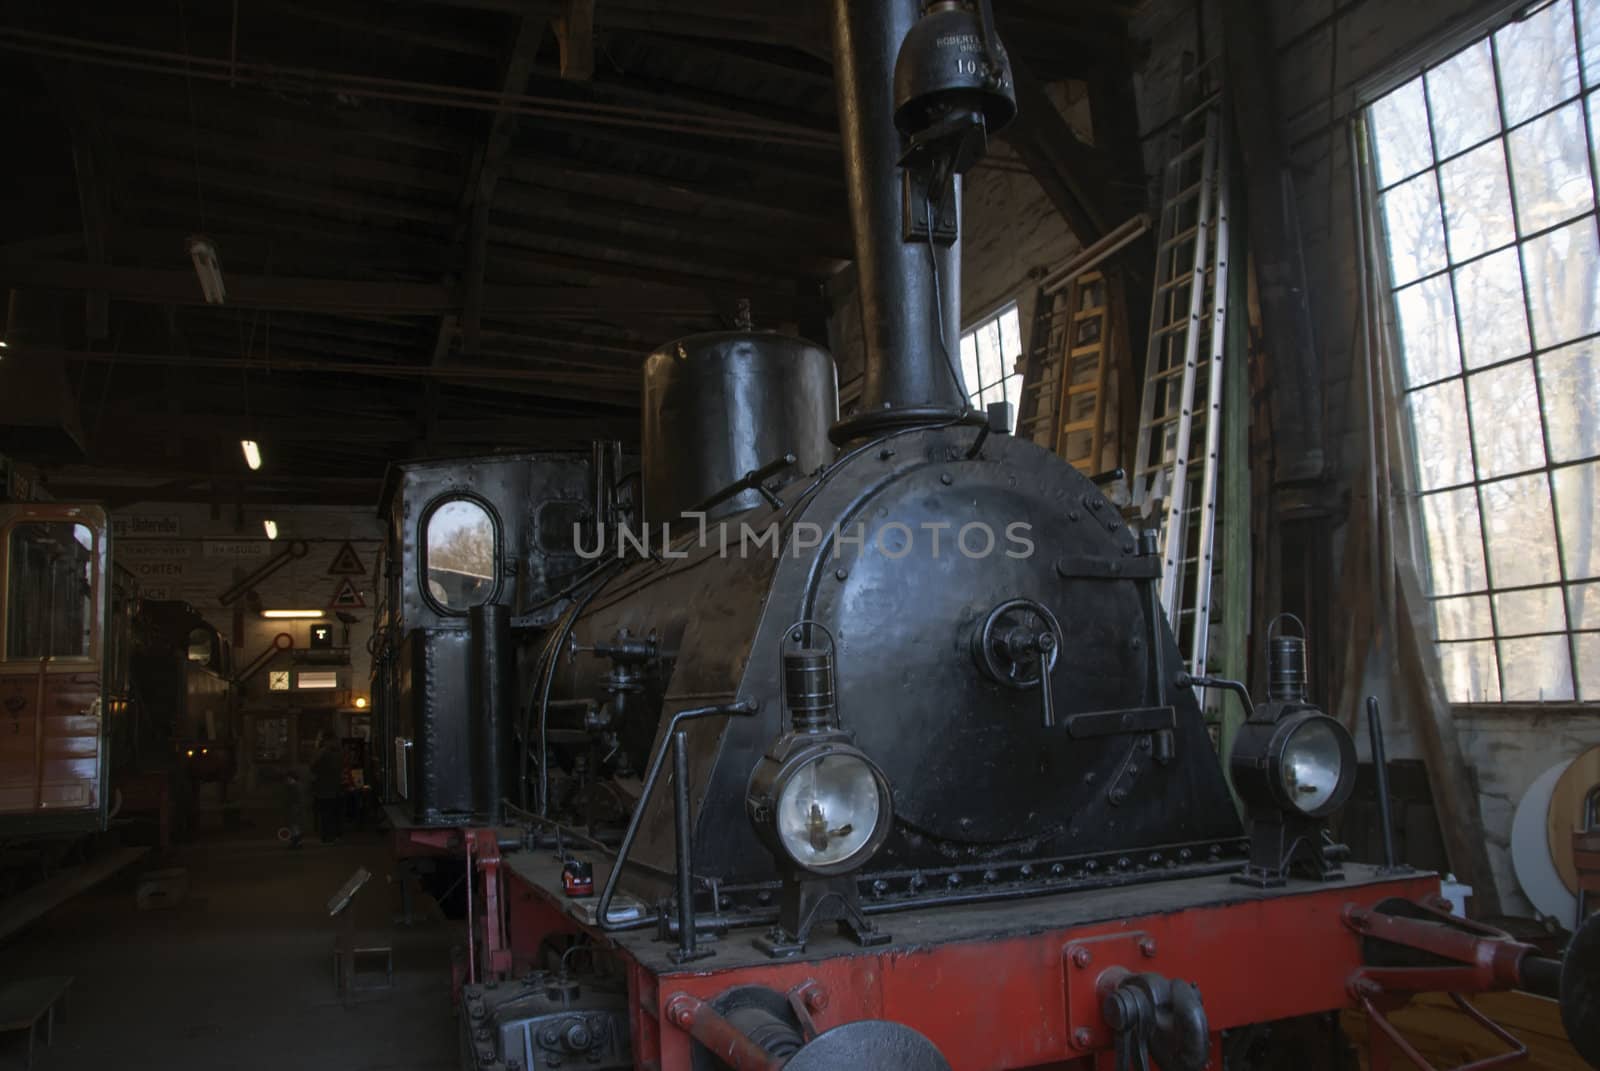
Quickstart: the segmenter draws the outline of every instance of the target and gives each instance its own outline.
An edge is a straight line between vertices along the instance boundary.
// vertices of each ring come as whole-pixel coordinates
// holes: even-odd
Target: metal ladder
[[[1099,473],[1105,430],[1110,338],[1110,314],[1105,277],[1098,271],[1086,271],[1072,279],[1070,285],[1052,293],[1040,288],[1031,338],[1046,340],[1032,346],[1024,378],[1024,413],[1018,423],[1018,434],[1055,452],[1090,477]]]
[[[1190,671],[1204,675],[1210,642],[1212,587],[1217,566],[1215,542],[1228,284],[1228,145],[1222,93],[1214,93],[1178,119],[1175,151],[1164,166],[1151,317],[1133,479],[1134,506],[1144,517],[1158,520],[1162,564],[1159,593]]]

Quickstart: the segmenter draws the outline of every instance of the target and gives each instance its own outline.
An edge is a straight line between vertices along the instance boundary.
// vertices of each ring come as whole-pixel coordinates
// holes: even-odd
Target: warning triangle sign
[[[363,576],[367,573],[358,553],[349,541],[345,541],[336,553],[327,571],[328,575],[343,576]]]
[[[359,591],[351,579],[346,578],[340,582],[333,596],[328,605],[330,609],[356,609],[365,607],[365,603]]]

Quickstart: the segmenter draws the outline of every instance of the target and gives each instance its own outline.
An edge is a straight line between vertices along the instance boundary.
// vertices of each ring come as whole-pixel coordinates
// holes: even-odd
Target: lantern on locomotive
[[[833,636],[819,623],[805,620],[792,627],[782,653],[784,704],[790,725],[775,739],[753,771],[746,803],[750,819],[784,875],[778,923],[757,945],[774,956],[802,952],[813,927],[828,920],[840,923],[862,944],[881,944],[888,940],[861,911],[854,874],[879,851],[893,826],[893,802],[889,783],[881,768],[854,744],[854,735],[841,725],[835,693]],[[827,640],[827,647],[814,646],[817,632]]]
[[[1251,838],[1251,860],[1237,881],[1264,886],[1282,884],[1293,874],[1321,880],[1343,877],[1337,861],[1343,850],[1326,836],[1326,820],[1346,803],[1353,792],[1357,762],[1354,741],[1348,729],[1308,701],[1305,640],[1303,635],[1272,637],[1269,627],[1269,700],[1258,707],[1247,703],[1248,716],[1235,737],[1230,760],[1234,786],[1246,808]]]

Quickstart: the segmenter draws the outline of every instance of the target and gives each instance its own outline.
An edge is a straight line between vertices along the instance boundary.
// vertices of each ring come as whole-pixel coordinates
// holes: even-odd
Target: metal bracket
[[[1069,941],[1063,948],[1062,959],[1069,1044],[1080,1053],[1110,1048],[1115,1040],[1113,1032],[1105,1021],[1102,1009],[1103,996],[1130,975],[1151,969],[1158,960],[1159,952],[1155,939],[1141,929]]]
[[[1146,733],[1176,728],[1175,709],[1169,706],[1079,713],[1063,719],[1069,736],[1080,739],[1129,733]]]
[[[1453,1071],[1485,1071],[1526,1057],[1528,1050],[1521,1042],[1464,999],[1461,992],[1530,987],[1529,959],[1536,959],[1536,948],[1516,941],[1502,930],[1450,915],[1444,901],[1385,900],[1371,909],[1348,903],[1342,914],[1346,927],[1364,939],[1366,965],[1352,973],[1347,989],[1380,1032],[1370,1035],[1372,1068],[1386,1071],[1389,1062],[1380,1037],[1391,1041],[1421,1071],[1438,1071],[1400,1033],[1385,1013],[1404,1003],[1413,993],[1445,991],[1462,1011],[1509,1047],[1507,1051],[1459,1066]],[[1374,959],[1394,965],[1375,966]]]
[[[1116,772],[1108,783],[1108,800],[1112,806],[1120,805],[1131,795],[1133,787],[1141,773],[1145,771],[1156,757],[1154,744],[1157,734],[1145,733],[1138,736],[1131,744]]]
[[[808,1042],[814,1039],[820,1033],[812,1013],[825,1011],[829,1004],[829,996],[827,990],[814,979],[809,978],[788,990],[787,1000],[800,1026],[803,1039]]]

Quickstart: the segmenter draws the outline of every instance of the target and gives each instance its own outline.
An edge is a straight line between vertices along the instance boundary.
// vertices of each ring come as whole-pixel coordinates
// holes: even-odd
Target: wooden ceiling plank
[[[325,0],[303,4],[294,0],[265,0],[265,5],[307,21],[354,31],[421,49],[450,52],[480,58],[492,58],[497,54],[493,42],[453,30],[449,20],[427,19],[407,15],[390,4],[377,18],[340,10]]]
[[[819,239],[848,250],[851,244],[842,186],[835,200],[798,197],[785,194],[780,187],[725,182],[726,173],[712,172],[714,177],[700,182],[661,178],[623,170],[605,170],[543,152],[514,154],[506,175],[527,186],[581,194],[592,193],[648,209],[724,219],[732,226],[739,217],[760,221],[764,227],[779,219],[796,229],[813,228],[819,233]]]
[[[460,180],[453,174],[408,163],[351,153],[349,140],[276,138],[269,140],[243,133],[208,128],[200,132],[207,161],[225,161],[242,169],[257,170],[262,166],[285,177],[386,185],[412,190],[455,195]],[[145,118],[121,118],[115,124],[116,135],[148,158],[180,159],[192,169],[189,126],[180,122]]]
[[[489,285],[485,288],[485,313],[512,320],[539,315],[590,316],[639,312],[685,316],[704,312],[752,293],[792,314],[818,305],[819,297],[736,286],[694,287],[619,283],[592,287]],[[285,309],[327,313],[399,313],[413,315],[441,315],[458,307],[454,293],[441,284],[367,281],[225,274],[229,307]],[[74,290],[105,288],[118,300],[185,306],[205,304],[193,272],[82,263],[0,259],[0,284]]]
[[[207,188],[261,196],[277,201],[333,211],[339,219],[411,222],[447,226],[454,219],[449,209],[427,205],[418,199],[404,199],[378,194],[372,191],[333,186],[323,181],[316,182],[268,175],[246,168],[230,170],[156,157],[143,157],[136,168],[143,177],[163,179],[174,189],[193,189],[197,181]]]
[[[582,82],[592,79],[594,71],[594,42],[595,0],[561,0],[561,14],[552,21],[560,48],[560,75],[563,79]]]
[[[466,269],[460,315],[460,336],[464,354],[475,354],[479,345],[489,241],[489,221],[496,190],[518,123],[517,115],[503,106],[493,114],[485,140],[469,173],[456,214],[458,235],[464,228]],[[528,10],[523,14],[501,80],[501,103],[525,92],[546,26],[546,17]]]

